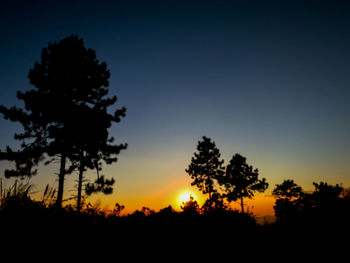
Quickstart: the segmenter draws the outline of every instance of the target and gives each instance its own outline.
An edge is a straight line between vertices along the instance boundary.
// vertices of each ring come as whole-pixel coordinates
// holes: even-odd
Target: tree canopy
[[[300,196],[302,192],[302,188],[295,183],[294,184],[294,180],[284,180],[282,184],[277,184],[275,188],[272,193],[276,198],[285,198],[289,200],[300,197]]]

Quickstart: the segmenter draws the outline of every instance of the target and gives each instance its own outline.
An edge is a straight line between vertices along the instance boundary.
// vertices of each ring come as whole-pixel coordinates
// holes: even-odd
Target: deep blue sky
[[[106,169],[106,174],[117,178],[119,198],[127,200],[127,193],[142,193],[138,198],[146,198],[154,187],[160,188],[181,178],[188,178],[184,171],[189,163],[197,142],[204,135],[211,137],[218,145],[226,164],[235,152],[245,154],[252,165],[260,169],[261,173],[270,183],[270,190],[284,179],[290,178],[309,189],[314,181],[350,184],[350,78],[350,8],[346,1],[22,1],[1,1],[0,12],[1,39],[0,44],[0,103],[9,106],[17,103],[15,91],[31,88],[27,77],[29,70],[40,57],[41,49],[50,42],[57,41],[71,34],[77,34],[85,40],[86,47],[95,49],[100,60],[106,61],[111,72],[110,93],[119,96],[118,107],[127,106],[127,117],[110,131],[118,140],[129,144],[129,149],[121,154],[119,163]],[[0,120],[0,149],[12,143],[11,138],[16,126],[4,120]],[[39,176],[36,180],[52,183],[43,176]]]

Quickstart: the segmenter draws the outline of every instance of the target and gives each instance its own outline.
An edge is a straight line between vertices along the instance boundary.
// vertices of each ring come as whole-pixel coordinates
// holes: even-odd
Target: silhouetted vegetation
[[[254,197],[254,192],[264,192],[268,188],[268,184],[265,178],[258,179],[258,169],[255,169],[251,166],[246,163],[246,158],[239,154],[235,154],[232,158],[230,162],[227,166],[225,175],[219,179],[220,184],[225,187],[225,191],[224,195],[228,200],[230,202],[240,200],[241,208],[241,212],[244,213],[244,207],[243,198],[250,198]]]
[[[261,225],[257,224],[253,214],[243,213],[227,206],[216,209],[208,208],[205,202],[201,208],[193,197],[182,205],[180,212],[169,206],[157,211],[144,207],[129,214],[122,214],[124,206],[116,203],[115,207],[109,210],[102,209],[97,205],[86,204],[79,213],[69,204],[58,211],[53,202],[48,202],[50,192],[49,187],[41,200],[35,200],[31,198],[31,185],[27,183],[16,183],[7,189],[1,189],[0,210],[0,222],[7,228],[1,232],[4,239],[8,235],[45,237],[48,230],[53,234],[64,237],[73,233],[78,234],[82,238],[103,238],[115,236],[121,239],[134,238],[145,240],[151,240],[155,238],[162,240],[174,239],[190,233],[199,240],[211,238],[224,240],[228,237],[234,237],[233,243],[237,243],[261,237],[271,240],[292,240],[312,234],[321,236],[331,233],[340,235],[348,230],[349,219],[350,199],[349,191],[337,185],[331,185],[322,182],[315,185],[315,192],[300,194],[299,187],[290,180],[277,186],[274,192],[276,198],[276,210],[277,222]],[[279,204],[278,200],[286,199],[290,200],[286,207],[284,202]],[[278,215],[277,211],[284,211]],[[291,189],[285,189],[287,185]]]
[[[86,184],[85,192],[88,196],[98,191],[108,195],[113,192],[114,178],[108,179],[101,173],[102,163],[111,164],[116,162],[118,154],[128,146],[124,144],[114,144],[114,138],[110,136],[108,130],[113,123],[118,123],[125,114],[126,108],[115,110],[112,115],[107,109],[117,102],[117,96],[107,97],[110,73],[106,64],[98,61],[94,50],[85,48],[83,41],[76,36],[70,36],[56,43],[49,43],[48,47],[42,50],[41,61],[36,63],[29,73],[30,82],[35,88],[25,92],[18,91],[17,98],[24,102],[24,108],[0,106],[0,111],[5,119],[22,124],[23,132],[13,137],[21,142],[20,149],[14,150],[7,146],[5,151],[0,151],[0,160],[6,160],[15,162],[15,168],[5,170],[5,177],[31,177],[37,173],[36,167],[43,160],[47,165],[58,158],[60,162],[58,177],[58,189],[46,186],[41,200],[34,200],[31,196],[32,185],[16,181],[11,187],[4,189],[0,180],[0,221],[12,234],[16,231],[29,231],[31,235],[36,234],[45,235],[48,229],[56,234],[78,233],[88,237],[125,236],[135,235],[149,238],[155,234],[165,237],[175,237],[184,233],[193,233],[200,239],[211,243],[233,237],[242,243],[242,236],[249,238],[268,234],[277,239],[292,230],[293,234],[312,229],[316,231],[343,231],[349,229],[350,211],[350,191],[339,185],[331,185],[324,182],[314,183],[314,192],[306,192],[292,180],[286,180],[276,186],[272,193],[276,200],[274,208],[277,221],[270,224],[258,225],[253,214],[244,209],[244,198],[253,198],[256,192],[263,192],[269,187],[265,178],[259,178],[259,171],[247,162],[245,157],[238,153],[234,154],[226,168],[214,141],[204,135],[198,143],[197,149],[186,171],[193,180],[191,184],[208,196],[202,207],[191,195],[189,201],[182,203],[181,211],[177,211],[170,205],[158,211],[145,207],[126,215],[121,214],[126,207],[118,203],[110,210],[104,210],[89,203],[84,205],[82,194],[84,173],[87,169],[96,169],[97,179],[91,183]],[[79,171],[77,201],[76,206],[63,204],[64,177],[75,170]],[[240,202],[241,211],[231,208],[231,202]]]
[[[337,184],[333,185],[323,182],[313,184],[315,188],[313,192],[306,192],[292,180],[286,180],[281,184],[276,186],[272,193],[275,196],[276,200],[274,208],[277,220],[277,224],[281,225],[285,229],[301,229],[314,232],[323,231],[326,233],[330,232],[334,234],[349,231],[350,213],[350,201],[349,190],[344,188]]]
[[[200,213],[200,209],[198,204],[196,200],[194,200],[193,196],[190,196],[190,200],[186,202],[183,202],[181,207],[182,211],[182,214],[186,215],[190,215],[192,216],[201,214]]]
[[[259,179],[258,176],[258,169],[255,169],[246,163],[246,158],[239,154],[238,153],[233,156],[225,171],[223,164],[224,164],[224,160],[220,160],[221,154],[214,141],[203,135],[203,140],[198,142],[197,149],[186,172],[190,175],[193,180],[192,185],[196,186],[205,194],[210,194],[204,205],[204,209],[209,212],[210,210],[217,211],[224,210],[228,208],[230,202],[234,202],[240,199],[241,211],[244,214],[244,207],[243,198],[254,198],[254,192],[263,192],[268,188],[268,184],[265,178]],[[225,205],[225,199],[229,202]]]
[[[44,163],[49,164],[58,157],[60,161],[56,206],[61,208],[63,199],[64,179],[66,175],[77,169],[79,170],[77,207],[80,211],[82,195],[83,172],[88,168],[97,170],[97,179],[94,183],[88,185],[87,190],[88,194],[98,191],[108,194],[112,192],[114,179],[107,179],[98,173],[101,169],[101,160],[107,164],[111,164],[117,161],[117,156],[121,150],[126,149],[126,144],[113,144],[114,138],[109,136],[108,129],[114,123],[119,122],[126,112],[125,108],[115,110],[112,114],[108,112],[109,107],[116,103],[117,96],[107,97],[110,73],[105,62],[98,61],[94,50],[85,48],[83,40],[73,35],[56,42],[50,44],[42,50],[40,62],[36,62],[28,74],[30,82],[35,88],[25,92],[17,91],[17,98],[24,102],[25,108],[15,106],[8,108],[0,105],[0,111],[6,119],[20,123],[24,129],[23,133],[15,134],[14,138],[21,142],[21,148],[15,152],[8,146],[4,152],[0,152],[0,160],[6,160],[15,161],[16,165],[15,169],[5,171],[5,177],[22,177],[36,175],[35,166],[47,156],[51,158]],[[67,169],[67,161],[70,161],[70,165]]]
[[[203,140],[198,142],[197,149],[198,152],[195,152],[190,164],[186,170],[193,180],[191,184],[197,186],[203,193],[209,195],[208,199],[210,204],[214,202],[212,198],[213,194],[218,192],[216,185],[218,179],[222,177],[224,173],[223,160],[219,160],[221,155],[214,141],[207,137],[203,135]]]
[[[275,188],[272,193],[276,199],[275,206],[274,205],[275,215],[278,220],[283,220],[294,217],[298,212],[299,201],[302,195],[303,195],[302,188],[296,184],[295,184],[293,180],[286,180],[281,184],[277,184]]]

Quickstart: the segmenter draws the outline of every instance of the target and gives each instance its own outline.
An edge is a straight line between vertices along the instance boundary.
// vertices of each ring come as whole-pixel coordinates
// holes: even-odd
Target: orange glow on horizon
[[[177,211],[182,211],[181,206],[189,200],[191,195],[201,208],[207,197],[196,189],[191,187],[181,187],[180,190],[172,189],[165,193],[163,190],[162,193],[153,193],[152,195],[142,196],[142,198],[136,198],[119,200],[118,203],[125,206],[122,215],[126,215],[142,209],[142,207],[147,207],[157,212],[158,211],[170,205]],[[259,217],[270,215],[274,215],[274,211],[273,207],[275,200],[271,195],[260,194],[251,199],[244,199],[244,205],[245,212],[250,212]],[[107,198],[100,196],[101,197],[96,199],[92,198],[90,200],[92,204],[100,203],[101,208],[109,209],[113,209],[116,202],[111,198]],[[241,210],[239,203],[231,202],[230,207],[239,211]]]
[[[96,194],[89,197],[85,202],[106,210],[113,210],[116,203],[125,206],[125,208],[120,215],[125,215],[130,214],[145,207],[147,207],[157,212],[162,209],[167,207],[170,205],[177,211],[182,211],[183,202],[189,201],[191,195],[196,200],[200,208],[208,197],[201,192],[196,187],[190,186],[191,180],[185,176],[159,185],[156,190],[148,189],[141,191],[137,189],[139,191],[122,191],[118,189],[111,195]],[[276,200],[269,193],[265,194],[256,194],[253,199],[244,198],[245,210],[251,212],[258,217],[269,215],[274,215],[274,211],[273,207]],[[239,203],[231,202],[230,207],[239,211],[241,210]],[[41,200],[42,196],[41,194],[34,194],[35,199]],[[74,206],[75,202],[73,199],[72,201],[65,203],[65,205],[70,204]]]

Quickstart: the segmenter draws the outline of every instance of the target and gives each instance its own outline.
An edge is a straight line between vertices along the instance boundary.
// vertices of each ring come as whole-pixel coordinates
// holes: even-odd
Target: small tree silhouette
[[[120,217],[122,212],[125,208],[125,206],[123,205],[121,205],[117,202],[114,207],[111,214],[113,216]]]
[[[272,194],[276,199],[274,207],[276,217],[280,220],[284,220],[288,218],[292,219],[293,218],[300,213],[301,209],[301,201],[300,199],[303,195],[302,188],[296,184],[295,184],[293,180],[284,180],[282,184],[276,184],[275,188],[272,192]]]
[[[337,184],[335,185],[331,185],[327,183],[323,182],[318,183],[314,182],[313,184],[315,188],[315,190],[313,193],[313,197],[316,202],[321,206],[324,204],[328,204],[327,203],[335,200],[339,200],[341,194],[344,190],[344,188]]]
[[[241,210],[244,214],[244,207],[243,198],[251,198],[254,196],[254,192],[264,192],[268,188],[268,184],[265,178],[259,179],[258,176],[258,169],[255,169],[251,166],[246,163],[246,158],[241,155],[237,153],[232,158],[230,162],[227,166],[225,176],[221,177],[219,183],[224,186],[225,190],[224,196],[231,202],[232,201],[240,200],[241,204]]]
[[[323,182],[318,183],[314,182],[313,184],[315,188],[314,193],[313,191],[312,195],[308,197],[311,198],[312,207],[316,209],[317,213],[321,213],[322,216],[329,217],[332,215],[338,215],[343,208],[341,207],[342,201],[341,195],[344,191],[343,187],[337,184],[333,185]]]
[[[198,152],[195,152],[190,164],[185,171],[190,175],[193,181],[190,185],[195,185],[205,194],[209,194],[209,200],[213,200],[212,199],[213,194],[218,192],[215,185],[218,179],[222,177],[224,173],[223,163],[224,161],[219,159],[221,155],[214,141],[211,141],[211,139],[203,135],[203,140],[198,142],[197,149]]]

